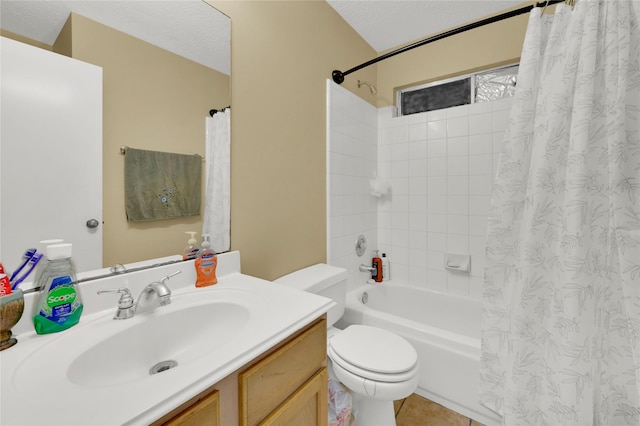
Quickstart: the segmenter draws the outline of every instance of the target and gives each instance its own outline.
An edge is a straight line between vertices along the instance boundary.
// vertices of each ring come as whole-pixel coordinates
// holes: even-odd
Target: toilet
[[[327,346],[329,375],[338,379],[351,393],[353,404],[352,410],[358,426],[379,426],[396,425],[393,401],[407,397],[416,390],[418,382],[418,359],[416,350],[410,343],[400,336],[386,330],[365,325],[351,325],[342,330],[333,327],[345,311],[347,284],[347,273],[346,269],[324,264],[317,264],[275,279],[274,283],[309,292],[332,299],[337,304],[327,312]]]

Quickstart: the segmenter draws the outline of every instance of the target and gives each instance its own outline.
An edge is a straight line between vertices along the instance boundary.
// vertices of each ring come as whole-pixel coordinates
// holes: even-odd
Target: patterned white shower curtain
[[[480,401],[503,416],[503,425],[603,425],[640,425],[640,6],[638,1],[618,0],[579,0],[575,8],[559,4],[554,16],[542,16],[540,8],[532,10],[522,55],[516,93],[495,182],[488,230],[482,335]]]
[[[210,235],[211,247],[216,252],[224,252],[230,250],[230,121],[231,109],[228,107],[210,117],[206,117],[206,146],[205,155],[206,169],[205,206],[202,233]]]

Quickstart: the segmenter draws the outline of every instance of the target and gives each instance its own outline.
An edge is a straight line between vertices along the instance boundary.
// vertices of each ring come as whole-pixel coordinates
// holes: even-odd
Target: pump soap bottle
[[[379,254],[378,250],[373,251],[372,266],[374,269],[374,271],[372,271],[372,277],[374,281],[378,283],[383,281],[383,277],[382,262],[381,257],[380,259]]]
[[[195,237],[196,232],[191,231],[187,231],[186,234],[190,234],[190,239],[188,240],[188,244],[183,251],[183,260],[188,260],[195,259],[198,255],[199,250],[200,252],[200,248],[197,244]]]
[[[76,285],[77,280],[71,259],[72,251],[72,244],[56,244],[47,246],[46,251],[47,265],[36,281],[42,289],[37,307],[38,312],[33,318],[35,331],[39,334],[55,333],[69,328],[78,323],[83,310],[83,304]]]
[[[195,287],[206,287],[217,283],[216,273],[217,261],[216,253],[212,250],[210,248],[209,234],[202,234],[203,240],[201,244],[202,247],[195,261],[196,274],[197,274]]]

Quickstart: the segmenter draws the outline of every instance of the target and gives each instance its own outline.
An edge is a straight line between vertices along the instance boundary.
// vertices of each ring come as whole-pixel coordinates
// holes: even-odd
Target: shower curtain
[[[561,3],[553,16],[542,15],[539,8],[531,12],[521,60],[516,93],[495,180],[488,228],[482,330],[480,401],[503,416],[503,425],[640,425],[640,5],[638,1],[616,0],[579,0],[574,9]]]
[[[230,118],[231,112],[230,108],[226,108],[216,113],[211,117],[206,117],[206,147],[205,154],[206,168],[205,207],[202,234],[210,234],[211,248],[217,252],[224,252],[230,250]]]

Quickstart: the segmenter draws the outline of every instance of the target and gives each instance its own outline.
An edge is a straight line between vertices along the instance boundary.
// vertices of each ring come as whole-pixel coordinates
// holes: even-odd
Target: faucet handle
[[[182,271],[180,270],[178,270],[174,272],[173,273],[166,276],[160,279],[160,282],[163,283],[168,280],[172,277],[181,273]]]
[[[113,289],[99,289],[96,294],[111,293],[119,293],[121,294],[120,298],[118,302],[118,309],[127,309],[133,307],[134,303],[134,300],[128,288],[115,288]]]

